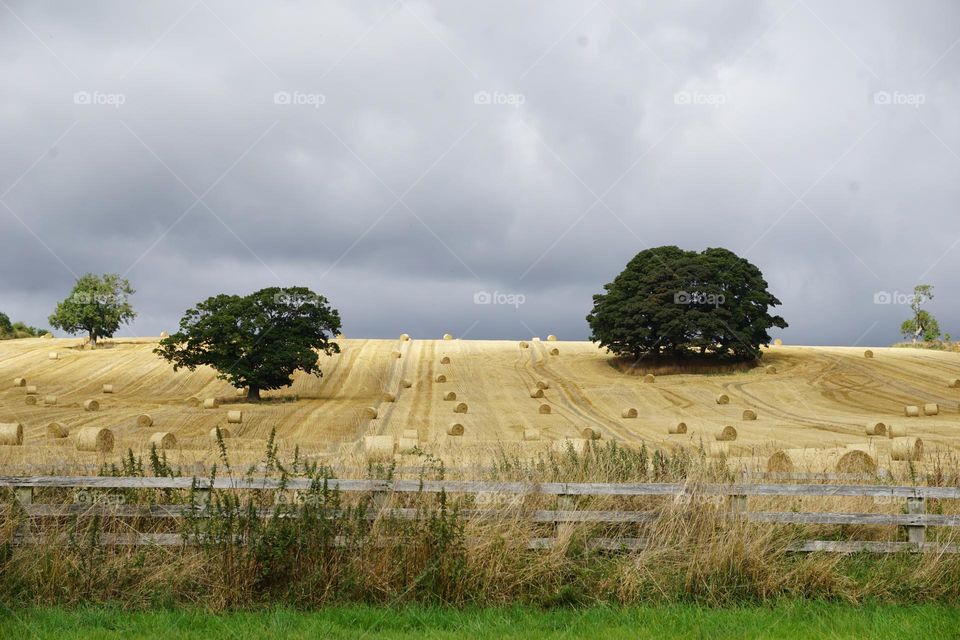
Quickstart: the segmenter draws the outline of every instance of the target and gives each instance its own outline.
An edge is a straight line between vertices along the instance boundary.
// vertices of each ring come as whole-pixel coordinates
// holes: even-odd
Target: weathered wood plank
[[[921,545],[908,542],[856,541],[824,541],[812,540],[795,544],[790,547],[790,551],[802,552],[855,553],[865,552],[874,553],[898,553],[903,552],[948,553],[952,554],[960,552],[960,546],[952,544],[925,543]]]

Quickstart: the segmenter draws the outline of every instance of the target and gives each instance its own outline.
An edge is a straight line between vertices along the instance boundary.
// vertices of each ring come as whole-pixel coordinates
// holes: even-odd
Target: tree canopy
[[[593,311],[586,317],[592,332],[590,339],[618,355],[631,357],[660,356],[682,357],[693,354],[753,360],[761,355],[760,347],[770,343],[769,328],[787,328],[784,318],[769,313],[770,307],[780,305],[780,301],[769,292],[761,271],[748,261],[723,248],[710,248],[700,252],[682,250],[675,246],[662,246],[641,251],[627,265],[622,273],[604,287],[605,293],[595,295]]]
[[[294,371],[300,370],[320,377],[319,353],[331,354],[339,352],[339,346],[332,340],[340,330],[340,318],[338,312],[330,307],[327,300],[304,287],[274,288],[263,289],[246,296],[221,294],[207,299],[186,312],[179,324],[179,331],[161,340],[155,353],[172,363],[175,370],[183,367],[192,370],[205,364],[218,371],[218,377],[239,388],[248,387],[248,400],[260,400],[260,391],[280,388],[292,384]]]
[[[21,322],[12,322],[7,314],[0,312],[0,340],[14,339],[18,338],[37,337],[43,335],[45,330],[33,327]]]
[[[913,317],[906,320],[901,324],[901,334],[915,342],[919,339],[925,341],[934,341],[940,337],[940,329],[937,321],[930,312],[922,308],[925,303],[933,299],[933,285],[921,284],[915,286],[910,301]]]
[[[99,338],[112,337],[122,324],[126,324],[135,318],[136,314],[128,298],[135,293],[128,281],[117,274],[105,274],[101,276],[89,273],[78,279],[70,295],[57,305],[55,312],[49,318],[50,324],[71,334],[86,332],[92,346],[96,346]]]

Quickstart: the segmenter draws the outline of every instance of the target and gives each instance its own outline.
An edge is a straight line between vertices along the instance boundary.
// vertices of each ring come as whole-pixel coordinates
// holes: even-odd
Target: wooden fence
[[[595,510],[576,508],[580,497],[662,497],[677,502],[711,497],[722,501],[728,515],[746,522],[809,525],[865,525],[903,527],[907,541],[865,541],[809,540],[792,545],[791,550],[799,552],[915,552],[958,553],[958,545],[926,541],[927,527],[960,527],[960,515],[926,513],[929,500],[960,500],[960,488],[853,484],[757,484],[749,483],[688,485],[673,483],[554,483],[414,480],[328,479],[326,483],[332,491],[373,493],[377,507],[367,515],[372,519],[385,516],[401,518],[417,518],[417,509],[386,508],[390,494],[426,493],[471,494],[478,496],[554,496],[560,508],[525,512],[532,522],[561,525],[577,523],[613,524],[650,524],[660,517],[659,511]],[[202,508],[211,490],[273,491],[278,496],[310,490],[314,483],[306,479],[272,479],[121,477],[87,476],[36,476],[28,477],[0,477],[0,487],[12,488],[28,517],[35,518],[98,514],[124,518],[181,518],[190,506],[124,504],[109,500],[109,490],[138,489],[167,490],[194,490]],[[750,497],[774,497],[871,498],[887,504],[902,504],[904,513],[869,513],[790,511],[750,511]],[[103,544],[182,545],[186,539],[175,533],[136,534],[103,536]],[[74,504],[35,504],[34,491],[45,488],[69,488],[97,496]],[[631,550],[643,548],[645,539],[625,538],[595,538],[590,544],[598,549]],[[552,547],[556,538],[533,538],[528,545],[532,549]],[[496,516],[497,509],[471,509],[462,512],[466,516]],[[265,508],[261,513],[265,518],[273,512]],[[17,541],[24,543],[32,541],[26,537]]]

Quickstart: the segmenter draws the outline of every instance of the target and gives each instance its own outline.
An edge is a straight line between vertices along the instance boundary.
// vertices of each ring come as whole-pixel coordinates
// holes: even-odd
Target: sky
[[[944,330],[960,337],[960,214],[960,4],[947,0],[835,2],[809,0],[698,2],[539,1],[431,2],[423,0],[259,3],[219,0],[74,3],[0,0],[0,309],[15,319],[41,326],[80,274],[116,272],[131,280],[138,317],[120,335],[152,335],[175,328],[184,310],[215,293],[248,293],[267,286],[308,286],[340,310],[347,337],[440,337],[518,339],[547,334],[586,340],[592,299],[642,249],[667,244],[695,250],[721,246],[743,255],[762,270],[790,327],[774,334],[788,344],[884,345],[898,340],[899,323],[910,315],[905,296],[920,282],[935,286],[930,308]]]

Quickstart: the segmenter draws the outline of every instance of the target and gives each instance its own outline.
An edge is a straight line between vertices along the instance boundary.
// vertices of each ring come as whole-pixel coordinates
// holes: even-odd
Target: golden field
[[[341,354],[321,357],[323,378],[298,374],[291,388],[264,393],[264,402],[249,405],[210,369],[177,372],[152,353],[157,338],[117,338],[92,351],[78,339],[25,339],[0,342],[0,423],[20,422],[25,430],[22,446],[0,446],[0,473],[93,470],[99,464],[116,461],[131,448],[135,455],[147,455],[150,435],[160,431],[173,433],[178,443],[166,452],[172,463],[215,463],[218,452],[208,433],[217,426],[230,428],[229,449],[242,460],[259,458],[274,427],[281,450],[288,454],[298,445],[304,458],[332,464],[364,460],[364,435],[402,436],[405,430],[416,429],[420,448],[454,465],[485,460],[496,451],[532,456],[567,438],[579,438],[585,426],[602,432],[602,442],[613,440],[624,445],[669,448],[685,446],[709,450],[717,432],[729,424],[738,431],[737,439],[725,445],[730,457],[762,471],[770,454],[779,449],[830,449],[866,446],[881,464],[889,464],[889,439],[866,436],[866,424],[878,421],[904,428],[908,436],[923,438],[926,462],[960,446],[960,389],[948,385],[960,375],[960,353],[875,347],[873,359],[864,358],[864,348],[776,346],[766,350],[761,367],[737,373],[660,375],[650,384],[637,372],[625,375],[612,366],[610,356],[588,342],[530,341],[525,349],[516,341],[341,339]],[[109,427],[117,440],[111,454],[76,451],[76,430],[87,426]],[[939,404],[939,415],[905,418],[904,405]],[[12,385],[17,376],[37,387],[38,405],[26,405],[26,388]],[[50,422],[61,422],[72,434],[64,439],[48,438],[46,427]],[[188,398],[218,398],[221,406],[211,409],[189,406]],[[227,411],[243,410],[241,424],[227,424]],[[137,427],[137,416],[146,413],[154,419],[152,427]],[[668,434],[668,428],[682,421],[688,426],[687,434]],[[463,436],[446,435],[453,422],[464,425]],[[540,440],[524,441],[524,430],[538,429]],[[84,411],[85,400],[98,400],[99,411]],[[547,383],[542,398],[533,398],[538,382]],[[717,394],[729,395],[729,404],[717,404]],[[743,420],[747,408],[757,414],[757,420]],[[467,403],[467,413],[453,412],[460,402]],[[56,405],[45,405],[44,396],[57,396]],[[637,418],[621,417],[630,408],[636,409]],[[113,394],[103,394],[103,384],[113,384]],[[457,400],[444,400],[453,391]]]

